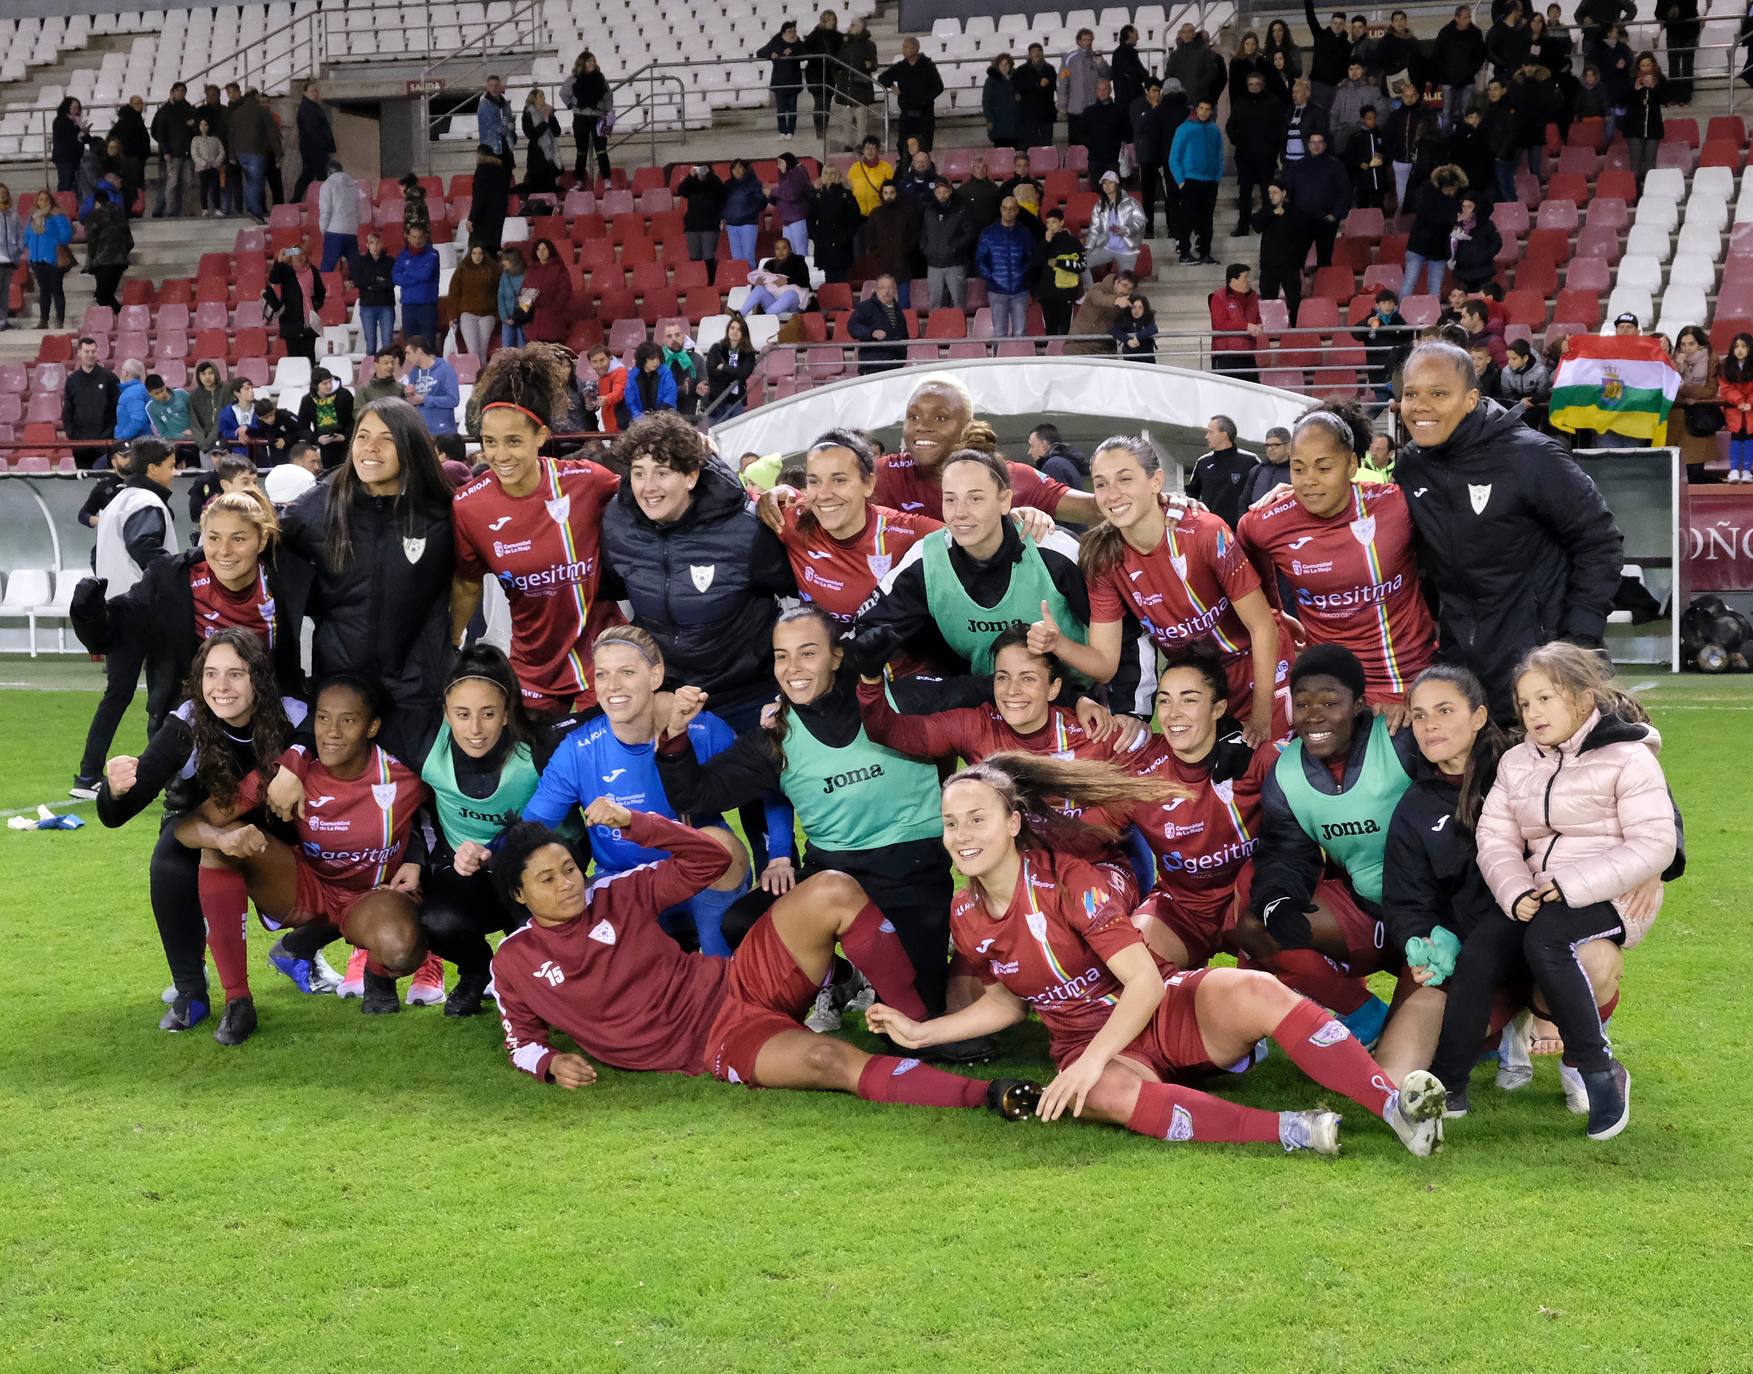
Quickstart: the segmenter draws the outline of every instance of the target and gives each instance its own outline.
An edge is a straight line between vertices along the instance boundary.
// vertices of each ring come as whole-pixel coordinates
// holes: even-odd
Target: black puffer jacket
[[[772,693],[771,630],[778,613],[776,596],[795,595],[795,583],[785,551],[776,538],[753,514],[740,481],[723,465],[710,461],[701,471],[689,509],[674,523],[661,524],[644,515],[633,498],[631,484],[625,482],[603,515],[602,550],[605,566],[619,578],[637,624],[655,636],[666,659],[666,686],[696,685],[722,701],[740,700],[756,690]]]
[[[79,641],[91,653],[104,654],[127,642],[147,649],[148,717],[152,720],[162,720],[179,699],[194,656],[203,638],[197,628],[190,572],[206,563],[202,550],[194,549],[152,561],[138,583],[121,596],[105,599],[106,582],[95,577],[80,580],[71,604],[70,618]],[[272,557],[262,561],[276,612],[273,657],[277,677],[284,696],[303,697],[298,629],[287,621],[278,589],[279,575]]]
[[[409,762],[396,718],[419,720],[438,691],[448,658],[450,584],[455,565],[450,507],[426,515],[397,509],[398,497],[373,497],[357,487],[350,514],[352,558],[344,568],[332,570],[323,552],[328,530],[327,504],[338,467],[291,505],[283,520],[281,577],[278,589],[287,623],[295,627],[305,615],[314,621],[313,674],[315,683],[334,673],[350,673],[381,684],[388,701],[382,742],[398,757]]]
[[[1440,654],[1471,668],[1487,687],[1495,717],[1513,718],[1512,674],[1517,660],[1529,649],[1558,638],[1599,646],[1619,583],[1624,551],[1622,534],[1596,486],[1558,442],[1532,429],[1495,402],[1482,400],[1442,446],[1405,445],[1396,462],[1396,481],[1407,493],[1426,585],[1438,594]]]
[[[1406,942],[1413,937],[1427,937],[1440,924],[1463,942],[1481,920],[1497,911],[1496,903],[1478,868],[1475,838],[1455,817],[1461,782],[1421,767],[1421,775],[1399,801],[1389,826],[1383,877],[1382,916],[1387,928],[1387,948],[1396,960],[1404,960]]]

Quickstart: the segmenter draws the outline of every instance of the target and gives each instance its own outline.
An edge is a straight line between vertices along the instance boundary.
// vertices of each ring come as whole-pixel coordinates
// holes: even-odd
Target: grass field
[[[1649,692],[1671,781],[1686,811],[1691,868],[1628,968],[1613,1037],[1635,1080],[1633,1125],[1617,1142],[1592,1146],[1562,1107],[1552,1060],[1517,1097],[1497,1093],[1481,1069],[1473,1117],[1452,1125],[1445,1155],[1418,1161],[1348,1102],[1345,1155],[1335,1161],[1259,1148],[1172,1146],[1089,1125],[1006,1125],[983,1113],[932,1112],[615,1071],[576,1095],[537,1085],[506,1067],[493,1017],[448,1022],[433,1008],[365,1022],[356,1003],[301,997],[265,965],[266,941],[251,937],[261,1033],[239,1050],[155,1029],[166,975],[145,895],[151,815],[126,830],[0,834],[0,935],[11,991],[0,1041],[0,1372],[264,1370],[966,1370],[1060,1366],[1093,1370],[1358,1371],[1729,1371],[1753,1369],[1749,1013],[1742,962],[1753,811],[1753,682],[1686,678]],[[0,810],[64,797],[93,695],[87,690],[0,690]],[[1253,1105],[1314,1107],[1323,1094],[1276,1056],[1235,1089]],[[1005,1040],[1009,1061],[1038,1070],[1044,1039],[1028,1026]],[[0,679],[59,680],[12,660]],[[119,744],[137,749],[143,722],[133,715]]]

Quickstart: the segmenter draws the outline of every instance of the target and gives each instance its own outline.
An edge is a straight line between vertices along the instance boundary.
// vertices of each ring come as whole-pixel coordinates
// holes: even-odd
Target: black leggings
[[[31,265],[37,285],[41,324],[45,326],[49,323],[52,305],[56,324],[65,324],[66,307],[64,289],[65,270],[53,262],[33,261]]]
[[[105,690],[93,714],[79,768],[81,778],[100,777],[116,733],[135,696],[146,655],[143,649],[129,637],[112,646],[105,659]],[[155,704],[149,699],[148,740],[155,733],[163,718],[151,719],[151,707]]]
[[[486,973],[492,954],[485,937],[489,932],[515,930],[525,922],[522,914],[507,912],[500,904],[488,869],[484,867],[466,878],[457,874],[447,858],[426,870],[420,921],[428,946],[436,954],[455,965],[462,974]]]
[[[208,998],[205,968],[205,931],[198,891],[199,851],[185,847],[175,839],[174,829],[182,814],[166,812],[149,863],[149,891],[152,908],[172,980],[180,994],[204,1001]]]
[[[1465,1086],[1488,1024],[1494,990],[1499,983],[1529,977],[1543,996],[1564,1041],[1566,1062],[1584,1072],[1604,1070],[1611,1064],[1610,1049],[1591,984],[1575,950],[1590,939],[1606,938],[1622,944],[1625,926],[1611,903],[1596,903],[1580,908],[1552,902],[1543,906],[1532,921],[1524,923],[1498,913],[1488,916],[1468,935],[1448,983],[1442,1030],[1430,1070],[1451,1090]]]

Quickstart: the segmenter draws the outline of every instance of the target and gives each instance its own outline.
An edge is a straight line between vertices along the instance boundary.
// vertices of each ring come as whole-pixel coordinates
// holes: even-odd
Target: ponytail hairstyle
[[[1051,679],[1057,679],[1063,684],[1066,679],[1066,673],[1058,656],[1054,654],[1039,654],[1028,648],[1029,625],[1019,624],[1010,627],[999,633],[992,642],[991,652],[994,663],[1000,652],[1011,647],[1021,647],[1032,658],[1042,662]]]
[[[479,428],[479,415],[490,406],[505,406],[523,412],[531,424],[550,429],[556,419],[569,414],[568,386],[575,368],[568,355],[555,344],[535,341],[518,348],[497,349],[480,373],[469,402]]]
[[[1358,402],[1331,398],[1314,404],[1300,416],[1293,427],[1292,442],[1299,434],[1317,429],[1326,434],[1361,461],[1368,451],[1375,432],[1368,414]]]
[[[981,467],[993,477],[998,489],[1001,493],[1013,490],[1008,464],[996,454],[996,444],[992,451],[969,447],[959,447],[950,453],[941,466],[940,472],[946,472],[951,465],[959,463],[971,463]],[[962,437],[966,438],[966,426]]]
[[[1613,683],[1610,666],[1599,652],[1564,641],[1555,641],[1530,650],[1518,663],[1511,683],[1517,683],[1527,672],[1536,671],[1546,676],[1560,692],[1598,711],[1604,716],[1612,715],[1629,722],[1647,724],[1651,718],[1638,700]]]
[[[512,746],[532,744],[538,733],[522,703],[521,687],[513,667],[504,652],[490,644],[477,642],[458,652],[445,676],[440,693],[442,703],[455,685],[468,680],[483,681],[497,688],[505,698],[506,732]]]
[[[766,735],[780,771],[786,767],[784,744],[788,731],[788,719],[791,707],[790,699],[782,692],[778,696],[777,707],[769,714],[764,712],[761,727]],[[775,632],[780,626],[806,621],[814,621],[823,629],[830,650],[838,644],[843,629],[817,605],[806,603],[789,608],[780,614],[774,624]]]
[[[1122,563],[1125,545],[1123,533],[1105,518],[1087,530],[1081,539],[1079,561],[1086,580],[1092,582]],[[1114,435],[1101,442],[1091,453],[1090,462],[1092,471],[1094,463],[1105,451],[1120,451],[1129,454],[1141,467],[1147,478],[1161,470],[1160,460],[1153,445],[1142,436]]]
[[[1511,742],[1508,735],[1490,716],[1488,696],[1478,677],[1468,669],[1457,664],[1434,663],[1416,677],[1406,692],[1408,702],[1419,686],[1427,682],[1441,682],[1455,689],[1472,712],[1484,707],[1488,710],[1486,722],[1476,738],[1472,750],[1464,767],[1455,821],[1469,836],[1475,831],[1485,798],[1495,780],[1499,760]]]
[[[867,480],[874,478],[879,450],[863,432],[848,428],[836,427],[823,432],[809,445],[803,456],[806,466],[808,457],[818,452],[833,448],[843,448],[852,453],[861,476]],[[798,520],[800,530],[809,531],[817,527],[818,523],[813,511],[806,511]]]
[[[1021,816],[1023,825],[1017,837],[1018,848],[1075,848],[1078,840],[1092,835],[1107,844],[1117,840],[1117,831],[1063,816],[1057,808],[1066,801],[1080,809],[1095,807],[1127,807],[1138,802],[1160,802],[1173,797],[1190,795],[1185,788],[1165,781],[1132,776],[1111,764],[1092,760],[1064,760],[1017,751],[1001,751],[955,773],[944,785],[945,790],[960,782],[981,782],[998,793],[1007,810]]]
[[[251,744],[257,762],[255,771],[265,785],[278,769],[280,759],[294,733],[285,713],[273,663],[262,640],[252,632],[236,627],[219,630],[200,645],[192,660],[184,691],[190,706],[190,723],[198,785],[222,808],[233,804],[244,780],[235,764],[228,727],[210,710],[201,691],[204,668],[213,650],[221,646],[234,650],[248,671],[254,700],[250,724]]]
[[[609,627],[600,632],[593,642],[593,647],[609,644],[621,644],[631,648],[660,670],[665,667],[664,658],[660,647],[650,632],[639,626],[624,624]]]
[[[264,542],[261,557],[265,558],[281,532],[280,522],[272,504],[258,486],[251,486],[237,491],[223,493],[211,499],[200,515],[200,527],[203,534],[211,517],[217,514],[230,514],[254,527]]]
[[[968,449],[999,456],[999,446],[996,431],[988,422],[980,419],[972,419],[964,427],[958,442],[958,449]]]

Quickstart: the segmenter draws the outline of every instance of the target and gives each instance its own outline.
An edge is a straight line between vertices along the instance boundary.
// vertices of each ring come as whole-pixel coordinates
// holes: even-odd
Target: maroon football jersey
[[[884,454],[878,461],[873,499],[878,504],[906,513],[922,514],[940,522],[943,518],[941,482],[923,474],[908,453]],[[1008,462],[1013,494],[1013,506],[1037,508],[1053,515],[1069,488],[1025,463]]]
[[[786,550],[801,598],[817,605],[837,622],[849,626],[861,610],[875,599],[878,586],[920,537],[941,527],[941,521],[916,513],[908,514],[873,504],[867,507],[865,526],[858,534],[844,541],[832,537],[813,521],[806,527],[800,526],[801,516],[795,505],[785,508],[784,528],[779,537]]]
[[[223,585],[204,561],[191,564],[188,572],[198,638],[205,640],[224,628],[239,628],[254,634],[272,651],[276,635],[276,605],[268,584],[266,571],[259,566],[255,578],[238,592]]]
[[[1129,816],[1148,840],[1157,862],[1157,888],[1201,921],[1217,921],[1226,910],[1241,872],[1254,853],[1260,828],[1262,787],[1281,750],[1271,742],[1256,750],[1247,770],[1240,778],[1215,782],[1204,767],[1183,763],[1159,736],[1134,766],[1141,776],[1166,779],[1184,786],[1192,795],[1136,805]]]
[[[381,747],[372,744],[364,771],[356,778],[338,778],[313,755],[307,756],[302,771],[305,797],[304,814],[296,823],[300,858],[327,885],[360,893],[387,883],[399,868],[417,810],[430,798],[429,790],[417,775]],[[254,806],[263,787],[259,772],[251,772],[240,789],[239,799],[246,810]],[[302,746],[295,746],[291,753],[304,754]]]

